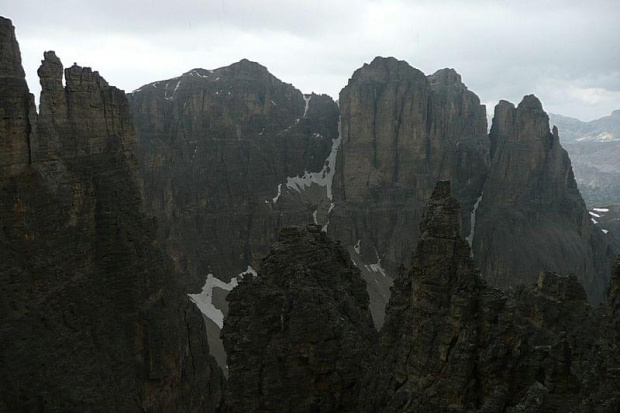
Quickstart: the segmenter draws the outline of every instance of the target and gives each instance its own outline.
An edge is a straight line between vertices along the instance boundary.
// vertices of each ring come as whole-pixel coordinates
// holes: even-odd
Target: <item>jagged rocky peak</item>
[[[455,239],[459,237],[459,204],[457,200],[451,196],[450,181],[439,181],[436,186],[427,205],[420,224],[421,240],[430,237],[434,237],[450,239]]]
[[[11,78],[25,79],[25,73],[22,66],[20,49],[16,37],[14,27],[11,20],[0,16],[0,76],[4,78]]]
[[[473,247],[476,260],[482,271],[483,277],[494,285],[502,288],[535,282],[535,275],[544,270],[565,274],[574,273],[583,284],[591,301],[598,302],[604,300],[611,264],[615,256],[603,233],[593,226],[575,181],[569,157],[560,143],[557,129],[549,130],[549,119],[540,102],[534,95],[527,95],[516,108],[511,102],[500,101],[496,107],[490,134],[492,156],[490,170],[484,186],[484,195],[480,204]],[[516,228],[519,236],[515,237]]]
[[[44,52],[44,58],[38,71],[42,88],[41,92],[39,126],[40,131],[38,139],[33,143],[36,161],[45,161],[60,156],[66,159],[104,153],[125,152],[128,156],[132,149],[134,132],[125,92],[112,86],[97,72],[88,67],[81,67],[76,64],[64,70],[65,87],[62,83],[63,77],[63,64],[54,51]]]
[[[229,378],[226,402],[229,411],[272,411],[277,412],[354,411],[359,393],[359,383],[375,344],[376,334],[368,308],[368,295],[358,269],[352,264],[350,256],[340,244],[332,240],[322,231],[320,226],[312,224],[305,228],[289,227],[281,230],[277,242],[262,263],[257,277],[246,276],[228,296],[229,313],[225,320],[222,335],[228,356]]]
[[[364,378],[358,409],[365,412],[458,411],[520,412],[525,411],[613,411],[619,407],[618,380],[611,372],[620,364],[617,354],[618,342],[612,326],[619,320],[604,318],[605,310],[595,311],[587,304],[585,291],[574,276],[563,276],[550,272],[540,273],[537,284],[506,293],[488,287],[471,260],[467,243],[458,234],[458,203],[450,194],[448,182],[438,182],[422,219],[420,240],[413,254],[411,269],[402,271],[396,280],[387,310],[386,323],[381,331],[376,359]]]
[[[429,81],[432,87],[455,87],[461,89],[468,89],[462,81],[461,76],[455,69],[451,68],[445,68],[437,71],[433,74],[428,76]]]
[[[0,130],[2,169],[0,173],[0,285],[0,355],[3,364],[0,379],[0,411],[216,411],[221,404],[223,380],[220,371],[210,357],[203,321],[199,312],[188,300],[169,258],[157,247],[155,224],[142,211],[136,166],[130,144],[133,132],[127,101],[124,92],[108,85],[95,71],[75,66],[65,71],[67,87],[62,87],[62,64],[53,52],[46,52],[39,72],[42,86],[41,114],[37,119],[32,98],[19,69],[15,77],[0,77],[0,115],[4,120]],[[0,51],[8,44],[15,44],[11,23],[2,18],[0,25]],[[11,53],[12,58],[19,62],[18,54]]]
[[[22,66],[19,47],[11,20],[0,17],[0,93],[3,97],[0,101],[0,116],[3,120],[0,130],[0,180],[21,172],[31,163],[31,156],[30,143],[33,131],[36,127],[36,111],[34,103],[34,98],[30,93],[25,78],[25,73]]]
[[[355,71],[350,81],[375,81],[379,82],[394,81],[408,80],[413,77],[425,77],[424,73],[419,70],[414,68],[405,61],[397,59],[393,57],[378,57],[374,58],[370,64],[365,64],[359,69]]]

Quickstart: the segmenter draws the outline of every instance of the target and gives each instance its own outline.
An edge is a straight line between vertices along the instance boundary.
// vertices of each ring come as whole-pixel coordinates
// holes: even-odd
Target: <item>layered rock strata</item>
[[[246,276],[228,296],[229,310],[222,333],[228,357],[230,391],[226,395],[226,404],[229,411],[315,412],[354,411],[359,392],[359,384],[375,345],[376,335],[368,307],[369,301],[364,282],[345,249],[338,243],[329,239],[319,226],[313,224],[302,230],[296,227],[286,228],[280,232],[279,239],[262,263],[258,276]]]
[[[19,50],[10,20],[0,18],[0,85],[0,106],[5,120],[0,131],[1,154],[0,231],[0,411],[216,411],[221,405],[223,386],[221,373],[210,356],[202,317],[181,288],[172,263],[157,246],[155,222],[143,214],[135,160],[132,153],[133,129],[124,92],[108,85],[98,73],[75,65],[64,71],[66,86],[62,86],[63,66],[53,52],[46,52],[39,72],[42,88],[40,116],[36,116],[20,64]]]

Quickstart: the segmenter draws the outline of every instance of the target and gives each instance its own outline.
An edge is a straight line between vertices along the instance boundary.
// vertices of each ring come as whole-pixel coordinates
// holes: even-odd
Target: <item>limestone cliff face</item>
[[[216,410],[221,404],[223,380],[211,357],[201,316],[180,287],[171,262],[156,245],[156,225],[143,213],[135,163],[131,150],[133,131],[125,95],[88,68],[73,66],[65,71],[66,87],[62,87],[63,66],[53,52],[47,52],[39,72],[42,86],[41,111],[38,124],[31,105],[32,98],[23,79],[13,28],[9,20],[0,19],[1,73],[11,79],[0,86],[0,104],[9,119],[0,132],[3,161],[0,184],[0,220],[4,228],[0,235],[0,350],[0,411],[129,411]]]
[[[370,263],[380,258],[383,266],[393,271],[404,261],[416,243],[419,234],[416,229],[421,217],[423,207],[430,196],[435,183],[438,179],[453,179],[456,194],[466,207],[462,220],[464,236],[469,233],[469,213],[480,194],[488,166],[488,146],[485,111],[477,96],[468,90],[454,70],[446,68],[428,77],[405,62],[390,58],[378,58],[356,71],[340,95],[342,146],[338,159],[335,186],[336,205],[331,222],[335,236],[347,244],[355,245],[359,239],[361,252]]]
[[[245,59],[230,66],[214,70],[195,69],[176,78],[146,85],[130,94],[131,109],[136,123],[137,151],[145,184],[145,205],[160,221],[160,239],[179,267],[191,274],[193,288],[199,287],[209,272],[226,282],[247,268],[248,264],[256,266],[276,238],[280,227],[292,223],[305,224],[313,221],[313,213],[317,211],[318,219],[324,221],[329,204],[317,205],[316,201],[305,199],[298,194],[310,184],[310,179],[296,187],[287,178],[304,177],[304,172],[321,172],[337,135],[338,107],[329,97],[314,95],[305,96],[292,86],[277,79],[263,66]],[[325,198],[325,186],[318,188]]]
[[[560,145],[557,130],[549,131],[548,117],[537,98],[529,95],[517,107],[503,100],[497,105],[490,134],[492,158],[491,167],[484,188],[484,194],[477,213],[474,243],[474,255],[484,277],[493,285],[504,288],[534,281],[535,274],[541,270],[576,274],[584,285],[590,299],[596,302],[603,301],[613,258],[612,249],[603,233],[591,223],[590,217],[576,185],[568,155]]]
[[[620,361],[617,355],[618,339],[611,326],[617,320],[609,308],[592,309],[587,303],[585,291],[574,276],[566,277],[551,273],[540,273],[536,286],[519,288],[509,294],[490,288],[479,275],[470,256],[469,246],[459,235],[459,202],[450,196],[449,183],[440,182],[434,192],[422,220],[420,240],[414,252],[410,270],[402,270],[396,281],[387,311],[386,321],[381,333],[374,367],[369,369],[363,384],[358,410],[371,412],[464,411],[515,412],[572,411],[613,411],[620,406],[617,372]],[[609,300],[614,301],[613,283]]]
[[[375,345],[376,335],[368,307],[369,301],[364,282],[345,249],[338,243],[328,238],[318,225],[313,224],[302,230],[295,227],[285,228],[280,233],[279,239],[262,263],[257,277],[248,276],[228,295],[229,311],[222,333],[228,357],[229,375],[229,390],[226,395],[227,410],[233,412],[268,411],[273,412],[353,412],[359,395],[359,384]]]

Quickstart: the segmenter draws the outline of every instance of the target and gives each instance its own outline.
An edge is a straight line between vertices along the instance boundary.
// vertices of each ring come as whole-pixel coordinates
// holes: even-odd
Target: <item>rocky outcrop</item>
[[[479,275],[470,256],[469,246],[458,234],[458,202],[450,196],[449,183],[440,182],[434,192],[420,227],[420,241],[414,253],[410,270],[403,270],[395,282],[379,344],[375,365],[367,372],[358,407],[360,411],[412,412],[429,411],[539,412],[548,411],[616,411],[620,402],[617,372],[620,365],[617,351],[618,338],[608,323],[618,322],[614,315],[605,317],[606,308],[593,309],[587,304],[585,292],[575,277],[566,277],[551,273],[541,273],[534,288],[521,287],[508,294],[488,287]],[[608,300],[615,300],[613,282]]]
[[[358,245],[362,255],[368,263],[378,261],[393,274],[415,245],[419,235],[417,228],[425,204],[430,196],[436,181],[440,179],[453,179],[456,195],[466,207],[462,218],[463,236],[469,233],[470,213],[481,192],[488,165],[488,143],[485,111],[477,96],[468,90],[454,69],[444,69],[428,77],[405,62],[390,58],[377,58],[355,72],[347,85],[340,94],[342,145],[339,155],[334,186],[336,205],[331,218],[333,235],[348,245]]]
[[[229,381],[226,403],[228,411],[315,412],[354,411],[359,392],[359,383],[375,344],[376,334],[368,307],[369,302],[364,283],[346,251],[340,244],[329,239],[319,225],[310,225],[305,230],[293,227],[282,229],[279,239],[263,262],[257,277],[246,276],[228,296],[229,310],[222,333],[228,357]]]
[[[42,87],[41,114],[37,123],[19,60],[19,52],[9,20],[1,20],[2,73],[9,79],[0,86],[0,104],[10,121],[4,123],[0,140],[4,146],[0,198],[0,296],[0,411],[214,411],[220,407],[224,389],[222,375],[211,357],[201,316],[181,288],[172,263],[157,246],[155,223],[142,212],[136,166],[131,149],[133,131],[125,95],[90,69],[74,66],[65,70],[66,87],[62,88],[62,64],[53,52],[46,52],[39,72]],[[6,68],[14,68],[11,76]]]
[[[548,118],[537,98],[531,95],[525,97],[517,107],[503,100],[497,105],[490,134],[492,159],[491,166],[484,188],[484,195],[477,211],[474,244],[474,255],[485,279],[495,286],[504,288],[533,282],[535,274],[542,270],[577,274],[592,302],[603,301],[614,253],[603,233],[593,225],[574,178],[569,157],[560,144],[557,129],[549,130]]]

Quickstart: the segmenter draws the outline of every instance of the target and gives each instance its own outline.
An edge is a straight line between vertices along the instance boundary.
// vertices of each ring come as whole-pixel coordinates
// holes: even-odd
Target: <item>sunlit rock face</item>
[[[550,132],[548,118],[537,98],[531,95],[525,97],[517,107],[503,100],[497,105],[490,134],[492,159],[491,166],[484,188],[484,196],[478,208],[474,242],[474,255],[484,277],[493,285],[504,288],[533,282],[537,273],[542,270],[577,274],[593,303],[604,299],[609,273],[614,257],[613,249],[604,233],[592,223],[574,178],[569,157],[560,144],[557,129]]]
[[[455,193],[464,205],[464,213],[461,217],[464,237],[470,232],[470,214],[476,201],[480,195],[488,167],[488,142],[485,110],[477,96],[466,88],[458,74],[452,69],[443,69],[428,77],[405,62],[390,58],[377,58],[356,71],[340,95],[342,146],[338,159],[335,186],[336,204],[331,221],[334,236],[353,246],[359,241],[360,253],[369,263],[381,258],[381,263],[392,275],[401,263],[406,261],[418,238],[417,226],[421,218],[423,208],[430,196],[436,181],[442,179],[452,179]]]
[[[136,164],[132,151],[133,129],[124,92],[108,85],[98,73],[75,65],[63,71],[60,59],[52,52],[46,52],[39,71],[42,89],[38,120],[23,74],[13,28],[10,21],[0,17],[0,105],[4,121],[0,130],[1,159],[0,172],[0,281],[0,411],[132,411],[217,410],[221,404],[223,380],[209,353],[202,317],[181,289],[172,263],[156,245],[156,226],[142,211]]]

